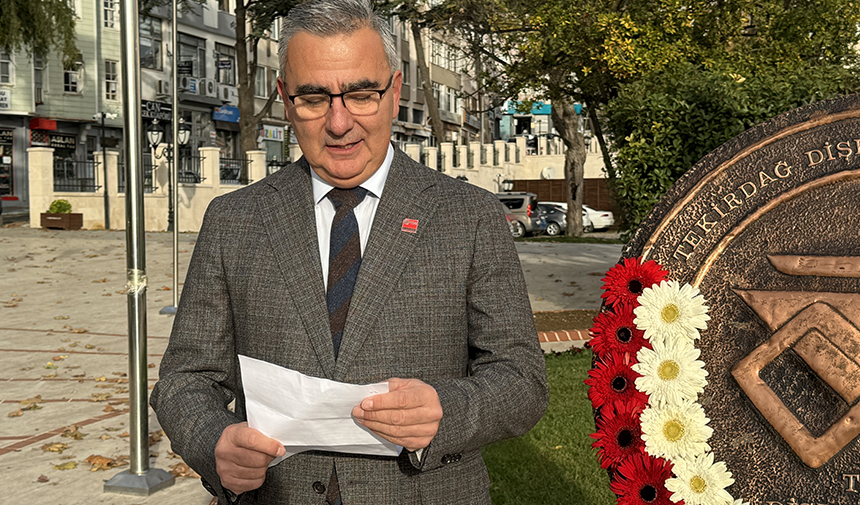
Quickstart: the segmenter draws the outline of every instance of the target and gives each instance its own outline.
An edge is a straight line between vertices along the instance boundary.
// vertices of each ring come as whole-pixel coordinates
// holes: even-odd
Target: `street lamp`
[[[159,125],[158,119],[154,119],[151,124],[146,131],[146,135],[152,150],[155,151],[155,150],[161,142],[164,134],[163,129]]]
[[[93,115],[93,119],[97,121],[101,120],[101,132],[100,143],[102,150],[102,160],[105,184],[104,197],[105,229],[110,230],[110,213],[109,192],[107,187],[108,175],[105,140],[104,131],[105,133],[105,119],[113,120],[117,118],[117,114],[113,113],[99,112]]]
[[[512,191],[514,185],[513,181],[512,181],[508,179],[504,179],[501,184],[503,191],[508,192]]]

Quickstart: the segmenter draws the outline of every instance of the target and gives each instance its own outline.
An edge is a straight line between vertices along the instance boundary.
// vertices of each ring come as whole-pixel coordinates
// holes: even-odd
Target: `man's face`
[[[397,116],[403,75],[398,70],[394,76],[391,87],[382,97],[378,112],[370,116],[355,116],[346,109],[340,98],[333,99],[330,110],[320,119],[304,120],[298,117],[287,95],[322,92],[335,94],[363,89],[385,89],[391,74],[380,36],[370,28],[362,28],[351,34],[322,37],[299,31],[290,41],[287,50],[287,61],[283,81],[278,80],[278,87],[285,104],[287,118],[291,123],[302,151],[311,166],[322,179],[336,187],[347,188],[355,187],[369,178],[380,166],[385,158],[390,141],[392,120]]]

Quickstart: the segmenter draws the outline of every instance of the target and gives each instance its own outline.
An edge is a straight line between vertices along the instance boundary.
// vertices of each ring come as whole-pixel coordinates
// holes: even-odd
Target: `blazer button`
[[[317,481],[312,484],[313,489],[316,493],[321,494],[325,493],[326,489],[325,485],[324,485],[319,481]]]
[[[461,454],[447,454],[443,456],[441,460],[442,464],[447,465],[447,464],[459,462],[461,458]]]

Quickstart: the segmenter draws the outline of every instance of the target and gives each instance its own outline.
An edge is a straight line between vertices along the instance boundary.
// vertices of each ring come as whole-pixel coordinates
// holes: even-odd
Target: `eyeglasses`
[[[358,116],[368,116],[377,113],[383,96],[390,88],[393,82],[393,74],[386,87],[381,90],[358,90],[338,94],[322,93],[288,95],[289,100],[293,103],[297,117],[304,120],[319,119],[327,114],[335,98],[340,98],[345,108],[352,114]]]

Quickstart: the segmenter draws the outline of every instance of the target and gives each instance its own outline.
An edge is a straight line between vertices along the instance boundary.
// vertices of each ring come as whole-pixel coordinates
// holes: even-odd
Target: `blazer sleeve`
[[[223,200],[215,199],[208,208],[194,249],[169,343],[159,369],[159,379],[152,392],[150,402],[163,429],[171,442],[172,450],[183,457],[186,463],[201,475],[207,489],[224,498],[224,492],[216,470],[214,450],[225,427],[243,420],[228,409],[228,404],[235,399],[233,391],[238,391],[237,360],[234,350],[232,314],[222,251],[222,231],[230,229],[229,212],[222,208]]]
[[[468,337],[470,356],[468,377],[434,380],[431,384],[437,390],[443,411],[438,433],[419,458],[411,454],[413,465],[425,471],[458,461],[463,453],[475,450],[495,441],[524,434],[538,422],[547,407],[549,397],[544,358],[537,336],[522,268],[503,212],[495,196],[486,193],[473,239],[473,257],[469,271],[467,294]]]

